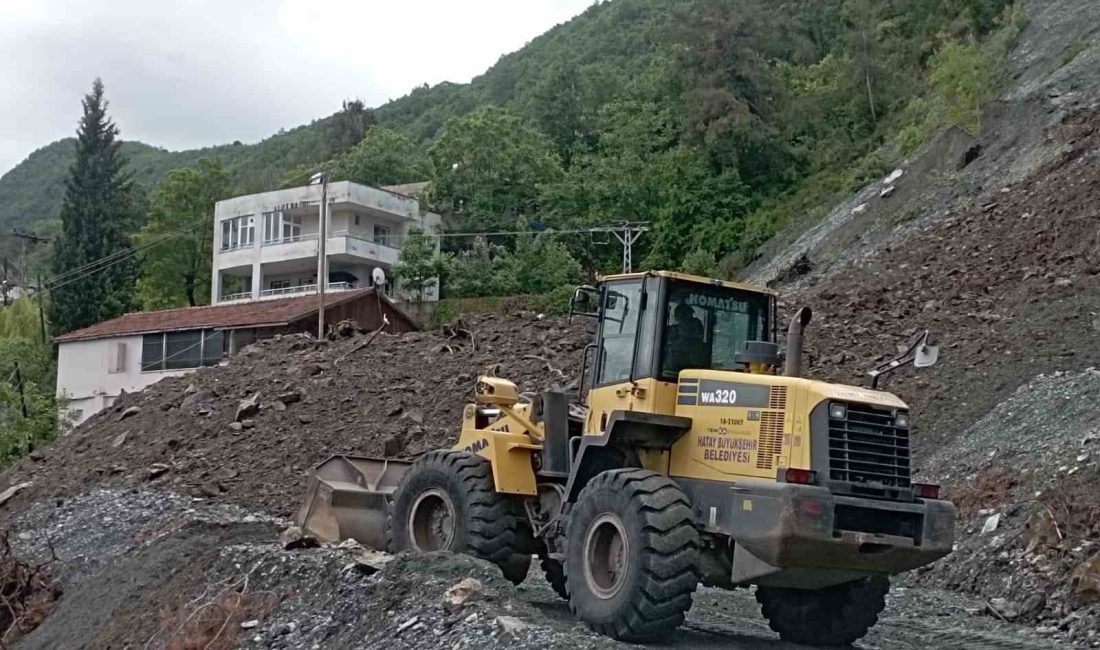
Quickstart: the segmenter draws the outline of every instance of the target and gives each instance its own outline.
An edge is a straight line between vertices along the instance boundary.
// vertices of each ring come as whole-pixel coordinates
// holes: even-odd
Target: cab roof
[[[597,280],[601,283],[611,281],[638,279],[648,276],[658,276],[688,282],[729,288],[772,296],[779,295],[774,291],[764,287],[706,277],[672,271],[648,271],[643,272],[616,274],[598,276]]]

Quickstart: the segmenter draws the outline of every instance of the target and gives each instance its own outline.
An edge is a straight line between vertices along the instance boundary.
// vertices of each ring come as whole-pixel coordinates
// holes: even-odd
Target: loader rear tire
[[[885,597],[889,590],[889,580],[884,576],[876,576],[816,590],[806,590],[772,587],[758,587],[756,597],[761,606],[763,616],[768,619],[770,627],[785,641],[807,645],[848,646],[864,636],[877,622],[878,615],[885,607]]]
[[[514,581],[519,569],[514,557],[518,555],[516,504],[507,497],[496,492],[489,461],[472,453],[449,450],[430,452],[417,459],[404,475],[394,494],[388,531],[394,552],[410,551],[425,552],[443,550],[459,553],[466,553],[498,565],[507,578]]]
[[[643,469],[615,469],[596,475],[581,492],[567,525],[566,582],[571,610],[596,632],[624,641],[647,642],[664,640],[682,623],[700,579],[699,560],[699,535],[693,524],[693,514],[689,501],[677,485],[665,476]]]

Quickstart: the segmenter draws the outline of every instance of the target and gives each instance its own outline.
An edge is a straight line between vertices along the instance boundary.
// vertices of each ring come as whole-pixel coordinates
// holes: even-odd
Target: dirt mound
[[[586,335],[583,323],[518,315],[485,314],[439,331],[370,338],[369,333],[335,341],[318,341],[298,336],[279,337],[250,346],[225,366],[204,369],[183,377],[166,379],[137,394],[125,396],[69,434],[8,469],[0,478],[8,486],[32,480],[33,485],[11,501],[24,503],[43,495],[78,493],[91,485],[154,485],[218,500],[228,500],[284,516],[292,514],[303,495],[308,469],[327,454],[340,452],[406,457],[454,443],[463,407],[470,400],[476,375],[487,373],[508,377],[528,391],[575,385]]]
[[[891,388],[914,406],[920,444],[930,446],[952,438],[1036,374],[1100,364],[1100,233],[1095,226],[1100,213],[1096,199],[1100,186],[1100,111],[1087,111],[1074,116],[1057,135],[1068,150],[1023,183],[996,191],[990,201],[927,227],[898,246],[820,278],[810,278],[787,298],[790,305],[812,304],[816,316],[807,337],[808,369],[813,375],[850,383],[862,381],[867,367],[917,331],[928,327],[944,345],[940,363],[931,370],[900,375]]]

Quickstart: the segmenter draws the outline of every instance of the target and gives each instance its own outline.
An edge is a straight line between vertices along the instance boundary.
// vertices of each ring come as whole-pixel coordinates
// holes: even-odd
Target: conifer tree
[[[78,129],[76,158],[70,169],[61,210],[62,232],[55,245],[54,260],[55,273],[60,276],[51,289],[51,323],[56,334],[81,328],[124,314],[132,305],[137,264],[130,252],[132,243],[127,233],[135,212],[131,180],[124,168],[125,160],[119,150],[118,129],[108,116],[103,84],[97,77],[90,93],[82,99],[83,113]],[[114,255],[118,256],[87,269],[88,264]]]

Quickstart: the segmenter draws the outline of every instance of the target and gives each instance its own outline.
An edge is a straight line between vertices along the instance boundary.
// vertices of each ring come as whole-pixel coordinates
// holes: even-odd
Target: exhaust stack
[[[797,377],[801,375],[801,371],[803,347],[803,336],[804,330],[810,322],[812,317],[812,310],[808,307],[803,307],[798,310],[790,322],[787,332],[787,347],[784,368],[784,376]]]

